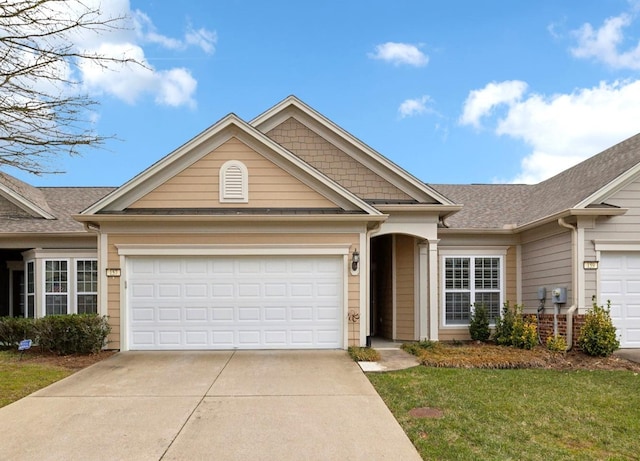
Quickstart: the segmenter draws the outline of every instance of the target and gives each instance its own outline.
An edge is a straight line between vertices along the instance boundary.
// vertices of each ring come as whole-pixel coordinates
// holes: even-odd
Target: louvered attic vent
[[[220,203],[248,203],[248,174],[246,166],[242,162],[236,161],[228,161],[220,168]]]

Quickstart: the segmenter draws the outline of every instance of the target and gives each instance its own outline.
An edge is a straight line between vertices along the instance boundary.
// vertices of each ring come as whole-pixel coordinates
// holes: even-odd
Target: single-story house
[[[108,316],[113,329],[108,347],[121,350],[335,348],[366,344],[374,336],[402,341],[466,339],[473,304],[485,304],[495,320],[505,302],[522,304],[533,314],[539,307],[546,318],[558,308],[559,332],[571,335],[575,324],[596,298],[601,305],[610,300],[622,347],[640,347],[640,136],[635,136],[537,185],[427,185],[292,95],[247,123],[231,113],[118,188],[35,187],[0,173],[0,315],[38,317],[53,314],[96,312]]]

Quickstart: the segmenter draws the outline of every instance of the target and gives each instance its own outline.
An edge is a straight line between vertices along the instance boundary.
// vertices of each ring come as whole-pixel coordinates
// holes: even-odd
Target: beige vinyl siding
[[[233,138],[190,166],[130,206],[130,208],[296,208],[336,208],[335,204],[237,139]],[[230,160],[236,160],[244,163],[248,171],[248,181],[249,199],[248,203],[219,203],[219,173],[221,165]]]
[[[358,248],[360,234],[286,234],[217,234],[213,235],[201,234],[108,234],[108,268],[120,268],[120,258],[118,254],[116,245],[127,244],[140,245],[153,244],[177,245],[186,243],[190,245],[225,244],[230,245],[269,244],[298,244],[302,246],[306,244],[322,244],[351,245],[352,249]],[[108,349],[120,349],[120,278],[109,278],[107,290],[108,295],[107,314],[113,329],[109,337]],[[348,300],[347,312],[360,313],[360,290],[359,277],[348,275],[348,284],[347,288]],[[348,325],[348,345],[359,345],[360,335],[360,323],[346,321]],[[364,314],[359,317],[365,318]]]
[[[621,216],[605,217],[597,219],[595,229],[585,229],[585,260],[597,260],[593,240],[603,240],[636,241],[640,240],[640,180],[639,178],[603,201],[609,204],[628,209],[627,213]],[[585,295],[584,306],[590,307],[592,303],[592,296],[598,294],[597,277],[597,271],[584,270],[585,280]]]
[[[567,231],[558,234],[548,235],[537,240],[533,240],[522,245],[522,287],[523,303],[527,312],[535,312],[538,306],[537,291],[539,287],[545,287],[548,292],[555,287],[566,287],[568,291],[568,299],[572,299],[572,266],[571,243],[571,233]],[[551,295],[547,293],[547,304]]]
[[[505,260],[505,288],[506,290],[504,296],[505,302],[508,301],[512,304],[517,303],[517,251],[515,246],[513,246],[508,248]]]
[[[395,236],[395,261],[396,283],[396,339],[403,340],[415,340],[414,320],[415,306],[414,274],[415,266],[415,238],[405,235],[399,234]]]

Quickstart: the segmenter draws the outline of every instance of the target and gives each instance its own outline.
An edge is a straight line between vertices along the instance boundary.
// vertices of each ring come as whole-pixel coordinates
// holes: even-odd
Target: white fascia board
[[[290,96],[248,123],[261,131],[268,131],[279,123],[277,115],[284,111],[289,107],[293,106],[320,125],[344,143],[354,147],[364,153],[366,157],[360,156],[356,159],[378,174],[391,182],[409,195],[413,195],[410,190],[393,180],[398,177],[419,191],[444,205],[456,205],[451,201],[363,142],[349,133],[321,114],[298,99],[294,96]],[[396,177],[390,179],[389,172]],[[345,149],[350,155],[350,149]]]
[[[633,167],[623,173],[612,181],[589,196],[577,204],[574,208],[584,208],[593,203],[600,203],[606,198],[622,189],[636,178],[640,172],[640,162]]]
[[[12,203],[35,217],[39,217],[50,220],[56,219],[56,217],[35,204],[16,192],[2,184],[0,184],[0,193],[8,200]]]

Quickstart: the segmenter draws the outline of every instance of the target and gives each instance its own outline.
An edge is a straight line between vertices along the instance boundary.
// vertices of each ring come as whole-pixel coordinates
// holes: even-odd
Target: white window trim
[[[248,171],[246,166],[242,162],[235,160],[229,160],[220,167],[219,176],[219,199],[220,203],[248,203]],[[227,184],[228,182],[227,173],[229,169],[234,167],[239,169],[241,174],[241,190],[239,195],[234,195],[230,196],[227,190]]]
[[[72,289],[71,285],[73,274],[71,268],[71,260],[68,258],[46,258],[41,261],[42,277],[42,282],[41,286],[42,294],[42,312],[43,316],[52,315],[47,313],[46,304],[47,296],[59,296],[63,294],[66,295],[66,314],[71,314],[70,297]],[[67,288],[66,292],[47,292],[46,285],[46,262],[61,261],[67,262],[67,282],[66,280]]]
[[[506,283],[506,259],[507,247],[501,247],[490,250],[482,249],[448,249],[440,251],[440,259],[441,275],[440,279],[441,289],[441,317],[440,326],[445,329],[463,329],[468,328],[469,324],[447,324],[446,319],[446,258],[456,258],[454,257],[475,259],[480,258],[498,258],[500,261],[500,297],[499,304],[501,310],[505,301]],[[473,310],[475,288],[471,292],[471,313]],[[470,267],[470,271],[474,271],[474,267]]]
[[[33,295],[34,303],[34,316],[37,318],[46,316],[46,282],[45,271],[46,261],[67,261],[68,280],[67,291],[67,314],[77,314],[77,261],[98,261],[97,251],[74,249],[34,249],[23,253],[25,274],[25,315],[28,315],[28,297]],[[28,293],[28,265],[32,261],[34,265],[34,293]],[[100,286],[102,282],[100,278],[100,267],[98,264],[98,314],[101,314]]]
[[[74,313],[78,313],[78,297],[81,295],[95,295],[97,308],[96,309],[96,314],[99,314],[99,291],[98,287],[100,282],[100,277],[98,259],[96,258],[74,258],[73,261],[73,286],[74,298],[73,307]],[[78,262],[96,262],[96,281],[98,285],[95,292],[91,291],[80,291],[78,288]]]

